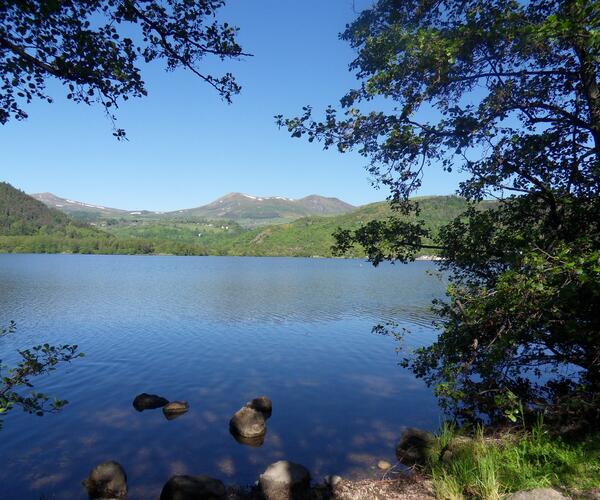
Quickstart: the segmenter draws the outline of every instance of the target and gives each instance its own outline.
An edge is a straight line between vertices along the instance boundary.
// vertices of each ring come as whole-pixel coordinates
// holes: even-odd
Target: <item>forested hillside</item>
[[[44,204],[5,182],[0,182],[0,235],[30,235],[37,234],[41,231],[48,233],[64,230],[72,222],[69,217],[57,210],[49,208]]]

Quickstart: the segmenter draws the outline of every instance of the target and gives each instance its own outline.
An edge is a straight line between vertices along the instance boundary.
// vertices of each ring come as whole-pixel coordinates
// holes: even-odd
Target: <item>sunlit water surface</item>
[[[443,297],[444,281],[427,273],[436,267],[428,262],[374,268],[360,260],[203,257],[78,256],[61,255],[0,255],[0,323],[16,320],[18,331],[0,340],[0,357],[6,366],[16,362],[15,351],[39,343],[77,343],[86,356],[35,382],[36,388],[71,402],[59,413],[38,417],[15,410],[5,417],[0,435],[0,499],[85,498],[81,481],[95,464],[111,458],[122,463],[128,474],[131,499],[157,498],[165,481],[175,473],[209,474],[229,484],[252,484],[269,463],[285,458],[308,466],[315,480],[331,473],[349,477],[373,474],[377,459],[394,460],[394,445],[404,425],[435,429],[442,417],[430,390],[400,366],[396,340],[370,332],[374,324],[393,320],[412,331],[405,345],[413,347],[429,343],[435,335],[429,308],[432,298]],[[239,445],[229,433],[228,422],[232,414],[248,400],[260,394],[271,397],[274,408],[263,447],[255,448]],[[166,421],[160,409],[138,413],[132,406],[133,397],[140,392],[156,393],[172,400],[188,400],[191,411],[176,420]]]

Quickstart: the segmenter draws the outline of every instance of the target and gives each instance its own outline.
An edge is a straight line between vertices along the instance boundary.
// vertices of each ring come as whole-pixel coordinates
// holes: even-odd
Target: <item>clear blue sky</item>
[[[356,205],[384,199],[387,193],[370,187],[364,167],[366,160],[358,156],[322,150],[319,145],[292,138],[274,125],[274,114],[297,115],[306,103],[318,110],[337,101],[356,81],[347,68],[354,52],[336,36],[356,15],[355,10],[369,5],[368,0],[306,0],[299,2],[288,0],[228,0],[222,17],[240,27],[240,40],[244,50],[253,53],[254,57],[214,67],[214,74],[223,69],[233,71],[244,89],[231,105],[222,102],[211,88],[188,72],[165,73],[160,64],[142,67],[149,94],[146,98],[127,102],[120,107],[118,125],[126,129],[130,141],[121,143],[112,136],[111,125],[100,108],[74,104],[64,99],[65,91],[61,86],[54,87],[55,104],[35,103],[28,107],[29,119],[23,122],[12,122],[0,128],[0,178],[29,193],[47,191],[71,199],[127,209],[171,210],[201,205],[229,192],[235,191],[264,196],[276,195],[297,198],[313,193],[337,197]],[[426,176],[421,194],[447,194],[453,192],[458,182],[457,176],[433,171]]]

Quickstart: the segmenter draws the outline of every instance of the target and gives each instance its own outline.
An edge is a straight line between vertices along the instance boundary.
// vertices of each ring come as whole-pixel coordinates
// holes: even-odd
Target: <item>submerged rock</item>
[[[310,475],[308,470],[301,465],[290,462],[285,460],[281,460],[270,465],[259,477],[259,485],[262,492],[267,500],[295,500],[307,498],[310,494]]]
[[[377,464],[377,466],[379,469],[384,471],[389,469],[393,466],[387,461],[383,460],[379,460]]]
[[[230,421],[230,431],[232,434],[246,438],[257,438],[264,435],[266,432],[266,422],[263,413],[247,406],[244,406],[234,414]]]
[[[272,415],[272,401],[268,397],[264,396],[260,396],[245,404],[245,406],[255,410],[263,414],[266,420]]]
[[[235,433],[230,425],[230,433],[233,437],[238,443],[243,445],[257,448],[263,445],[265,440],[266,432],[256,437],[245,437]]]
[[[415,428],[407,428],[403,433],[396,447],[396,454],[398,461],[405,465],[424,464],[430,456],[432,448],[435,443],[435,437],[431,433]]]
[[[150,409],[155,409],[163,407],[169,403],[168,400],[160,396],[152,394],[142,393],[135,397],[133,403],[133,407],[139,412]]]
[[[185,401],[174,401],[169,403],[163,407],[163,412],[165,416],[168,420],[172,420],[186,413],[189,409],[189,404]]]
[[[219,480],[203,475],[198,476],[180,475],[175,475],[170,478],[164,486],[161,492],[160,500],[220,500],[225,499],[226,493],[225,485]]]
[[[516,492],[505,497],[504,496],[505,500],[559,500],[568,498],[557,491],[551,488],[539,488],[531,490]]]
[[[127,477],[124,469],[117,461],[108,461],[98,465],[92,469],[87,479],[82,482],[86,488],[90,499],[127,499]]]
[[[343,479],[338,475],[328,475],[324,477],[325,481],[325,484],[332,489],[334,489],[341,483]]]

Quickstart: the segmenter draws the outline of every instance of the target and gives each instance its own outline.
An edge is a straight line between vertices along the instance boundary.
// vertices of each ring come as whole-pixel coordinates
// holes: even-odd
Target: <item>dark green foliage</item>
[[[445,259],[441,266],[452,274],[447,303],[438,306],[444,330],[438,341],[405,361],[424,378],[464,417],[477,418],[482,412],[494,418],[511,413],[520,400],[525,411],[543,409],[553,416],[598,422],[600,371],[597,312],[600,308],[600,230],[600,35],[600,2],[589,0],[535,1],[481,0],[431,2],[379,0],[341,34],[358,52],[350,66],[361,83],[341,99],[342,112],[328,107],[323,120],[314,120],[310,106],[298,118],[276,120],[294,136],[317,140],[342,152],[354,149],[369,160],[368,170],[377,183],[388,186],[394,210],[403,216],[338,234],[338,250],[344,251],[355,242],[364,246],[374,264],[384,259],[407,261],[432,241]],[[423,223],[418,204],[408,198],[432,170],[466,172],[458,193],[473,205],[435,235]],[[474,204],[489,196],[499,200],[494,210],[479,211]]]
[[[169,71],[181,68],[187,69],[215,88],[221,97],[228,101],[241,90],[231,73],[216,77],[202,71],[201,62],[207,57],[224,59],[242,56],[242,51],[236,40],[237,28],[216,20],[216,12],[224,4],[223,0],[169,0],[165,2],[150,0],[126,0],[48,1],[44,0],[4,1],[0,2],[0,123],[4,124],[12,118],[23,119],[28,116],[22,106],[36,98],[52,102],[52,98],[47,94],[46,83],[49,78],[57,79],[68,88],[67,98],[86,104],[99,103],[111,119],[115,119],[113,111],[123,99],[145,96],[147,92],[139,67],[140,62],[148,63],[162,59]],[[124,137],[123,129],[116,129],[114,133],[117,137]]]

